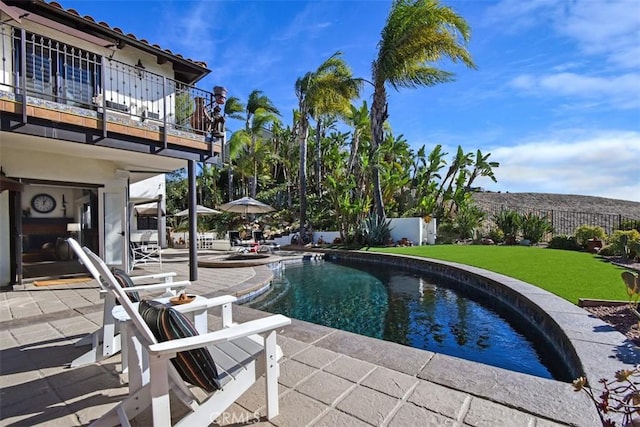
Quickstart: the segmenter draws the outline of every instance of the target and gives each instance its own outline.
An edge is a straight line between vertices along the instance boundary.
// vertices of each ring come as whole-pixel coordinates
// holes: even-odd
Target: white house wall
[[[418,217],[413,218],[394,218],[390,220],[391,234],[392,239],[397,242],[403,238],[407,238],[416,245],[435,244],[436,234],[436,220],[432,219],[428,224],[422,218]]]

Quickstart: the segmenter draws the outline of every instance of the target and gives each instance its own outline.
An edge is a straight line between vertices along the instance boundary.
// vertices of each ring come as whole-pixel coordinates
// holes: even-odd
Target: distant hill
[[[484,210],[490,211],[497,205],[503,205],[508,208],[523,207],[545,210],[567,211],[600,214],[613,214],[636,219],[640,219],[640,202],[589,196],[538,193],[508,193],[478,192],[473,194],[473,198],[477,205]]]

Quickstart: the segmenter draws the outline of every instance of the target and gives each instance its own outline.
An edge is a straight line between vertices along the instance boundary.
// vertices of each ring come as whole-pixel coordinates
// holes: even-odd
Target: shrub
[[[586,247],[589,239],[593,239],[606,240],[606,233],[602,227],[598,226],[580,225],[582,226],[577,227],[574,233],[576,238],[577,243],[583,247]]]
[[[390,221],[379,217],[376,213],[372,213],[362,221],[360,229],[362,243],[368,246],[383,246],[388,242],[391,236],[391,228],[389,227]]]
[[[598,251],[598,255],[605,257],[608,257],[616,255],[615,254],[612,245],[606,245]]]
[[[486,237],[490,239],[495,243],[502,243],[504,240],[504,234],[500,229],[496,228],[491,228],[487,234]]]
[[[467,205],[458,211],[454,220],[455,228],[458,234],[459,239],[475,238],[476,230],[484,220],[485,214],[481,209],[474,205]]]
[[[610,242],[612,248],[615,255],[621,256],[625,259],[633,259],[640,254],[640,232],[634,229],[635,230],[616,230],[611,237]]]
[[[453,223],[448,220],[442,222],[438,225],[437,236],[437,243],[442,244],[448,244],[453,242],[457,237],[457,232],[455,227]]]
[[[515,240],[518,233],[521,227],[522,217],[518,212],[511,210],[503,210],[498,215],[494,215],[493,219],[497,226],[503,233],[505,237],[507,244],[515,244]]]
[[[634,230],[634,229],[639,232],[640,232],[640,220],[628,219],[626,219],[621,221],[619,228],[621,230]]]
[[[526,213],[521,218],[521,226],[523,238],[528,240],[534,244],[539,242],[545,234],[553,231],[553,228],[547,218],[536,215],[532,213]]]
[[[571,250],[575,251],[579,251],[583,248],[576,242],[575,236],[563,235],[557,235],[552,238],[548,246],[549,248],[554,249]]]

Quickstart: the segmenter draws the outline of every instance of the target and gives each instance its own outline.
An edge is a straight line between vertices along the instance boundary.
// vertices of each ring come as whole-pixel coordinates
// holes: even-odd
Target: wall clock
[[[42,193],[40,194],[36,194],[31,200],[31,205],[33,209],[37,212],[42,213],[49,213],[53,211],[56,206],[56,202],[53,196],[48,194]]]

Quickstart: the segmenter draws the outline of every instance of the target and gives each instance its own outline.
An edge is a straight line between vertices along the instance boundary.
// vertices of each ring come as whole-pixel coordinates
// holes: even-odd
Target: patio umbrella
[[[196,215],[208,215],[219,214],[223,212],[221,212],[217,210],[200,205],[196,205]],[[173,215],[176,216],[188,216],[189,214],[189,209],[185,209],[185,210],[179,212]]]
[[[227,212],[232,212],[244,214],[258,214],[271,212],[275,210],[274,208],[266,204],[254,199],[250,197],[243,197],[243,198],[232,201],[219,206],[219,210],[220,209]]]

